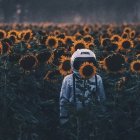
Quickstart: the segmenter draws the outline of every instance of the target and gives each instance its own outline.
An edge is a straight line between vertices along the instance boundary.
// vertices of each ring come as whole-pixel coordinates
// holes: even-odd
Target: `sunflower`
[[[134,45],[134,44],[132,40],[128,39],[123,39],[119,42],[119,46],[120,50],[123,50],[128,51],[135,46]]]
[[[36,57],[32,55],[28,54],[30,55],[26,55],[22,57],[19,61],[20,66],[25,70],[28,71],[32,70],[37,64],[38,62]]]
[[[8,37],[12,42],[14,44],[18,42],[17,38],[18,37],[14,35],[11,35]]]
[[[127,27],[125,27],[123,31],[124,33],[128,33],[128,35],[131,31],[131,28]]]
[[[102,39],[101,40],[101,44],[103,47],[106,46],[110,46],[111,42],[112,41],[108,38],[104,38]]]
[[[96,74],[96,67],[92,64],[94,63],[85,62],[80,66],[79,71],[79,73],[83,79],[89,79]]]
[[[88,44],[87,46],[86,43],[82,40],[78,40],[80,41],[76,41],[75,40],[74,45],[71,49],[71,52],[74,52],[78,49],[83,49],[88,48]]]
[[[131,39],[134,39],[136,34],[135,30],[134,30],[130,32],[129,35]]]
[[[47,39],[45,44],[47,44],[45,45],[51,48],[54,48],[52,47],[57,48],[58,46],[58,39],[54,36],[49,36]]]
[[[11,30],[8,32],[8,36],[15,35],[13,36],[18,36],[19,32],[16,30]]]
[[[74,35],[74,39],[76,40],[80,40],[84,37],[78,32]]]
[[[114,35],[110,38],[112,42],[119,42],[121,40],[121,36],[120,36],[116,34]]]
[[[130,70],[133,72],[140,73],[140,60],[136,60],[136,61],[131,62],[130,66]]]
[[[91,32],[91,28],[88,26],[84,26],[83,31],[86,33],[90,33]]]
[[[6,32],[4,30],[0,30],[0,39],[2,39],[6,38]]]
[[[26,30],[25,32],[24,30],[23,39],[25,42],[28,42],[32,39],[33,35],[32,31],[30,30]]]
[[[121,36],[124,40],[125,39],[129,38],[129,34],[125,32],[124,33],[123,32]]]
[[[10,46],[11,44],[8,39],[4,39],[0,44],[0,53],[3,54],[7,53],[7,55],[10,51]]]
[[[46,80],[53,83],[58,81],[58,80],[61,75],[59,70],[51,70],[53,71],[48,71],[44,78],[44,80]]]
[[[94,40],[92,36],[91,35],[87,35],[83,37],[83,40],[87,43],[93,43]]]
[[[123,68],[123,66],[125,63],[125,57],[123,55],[115,53],[114,53],[110,55],[104,59],[104,68],[108,71],[112,73],[115,73],[122,72]]]
[[[66,45],[72,46],[73,42],[74,42],[74,38],[71,36],[66,36],[64,40]]]
[[[21,40],[22,40],[25,33],[24,29],[22,32],[21,30],[18,34],[18,39]]]
[[[53,53],[52,55],[51,51],[47,50],[45,51],[43,51],[37,54],[36,57],[39,63],[51,63],[53,59]]]
[[[65,47],[65,43],[64,39],[58,38],[58,48],[63,47]]]
[[[108,30],[107,28],[107,33],[110,35],[112,35],[113,31],[113,27],[111,26],[109,26]]]
[[[60,60],[59,70],[62,75],[65,76],[68,74],[70,74],[72,72],[71,68],[70,57],[64,56],[62,56]]]

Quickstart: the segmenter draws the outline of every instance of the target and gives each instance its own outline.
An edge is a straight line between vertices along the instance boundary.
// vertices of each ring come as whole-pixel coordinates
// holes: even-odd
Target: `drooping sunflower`
[[[51,70],[53,71],[48,71],[44,78],[44,80],[48,80],[46,81],[51,82],[53,83],[57,82],[59,78],[61,75],[59,70]]]
[[[65,52],[65,48],[61,48],[54,50],[53,54],[54,56],[54,58],[52,64],[56,66],[59,66],[60,65],[60,61],[59,61],[61,57],[62,56],[66,54]]]
[[[51,63],[53,59],[53,55],[51,51],[47,50],[43,51],[37,54],[36,57],[39,63]]]
[[[6,32],[4,30],[0,30],[0,39],[2,39],[6,38]]]
[[[71,68],[70,57],[64,56],[62,56],[60,60],[59,70],[61,74],[61,75],[65,76],[71,73],[72,72]]]
[[[33,55],[28,54],[28,55],[23,56],[19,61],[20,66],[26,71],[30,71],[34,68],[36,67],[38,62],[36,57]]]
[[[132,62],[131,62],[130,66],[130,70],[133,72],[140,73],[140,60],[136,60]]]
[[[79,71],[80,76],[84,79],[89,79],[96,74],[96,67],[92,64],[94,63],[85,62],[80,66]]]
[[[48,37],[45,44],[47,44],[45,45],[51,48],[57,48],[58,46],[58,39],[54,36],[48,36]]]
[[[121,50],[128,51],[135,46],[134,45],[134,44],[132,40],[128,39],[122,39],[119,43],[119,49]]]
[[[71,51],[72,53],[76,51],[78,49],[83,49],[87,48],[88,50],[88,45],[86,45],[86,44],[83,40],[79,40],[74,42],[74,46],[72,48],[71,46]]]
[[[123,55],[116,53],[114,53],[110,55],[104,59],[104,67],[108,72],[115,73],[122,72],[123,71],[123,67],[125,63],[125,57]]]

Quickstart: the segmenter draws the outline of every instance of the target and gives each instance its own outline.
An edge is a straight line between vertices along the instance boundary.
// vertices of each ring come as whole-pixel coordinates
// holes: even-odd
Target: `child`
[[[81,109],[86,106],[91,102],[92,98],[91,98],[94,93],[96,93],[97,99],[99,102],[103,102],[105,99],[105,95],[102,79],[99,75],[96,74],[91,77],[88,79],[83,79],[80,74],[79,71],[80,66],[85,62],[88,62],[93,64],[97,67],[96,57],[94,53],[90,50],[86,49],[77,49],[79,50],[75,51],[71,58],[71,65],[73,73],[69,75],[66,76],[63,81],[60,94],[60,122],[61,124],[65,124],[68,120],[69,116],[69,113],[66,107],[67,103],[71,103],[76,105],[75,106],[77,110]],[[77,97],[84,96],[84,100],[85,99],[87,100],[82,101]],[[84,90],[83,88],[84,86]]]

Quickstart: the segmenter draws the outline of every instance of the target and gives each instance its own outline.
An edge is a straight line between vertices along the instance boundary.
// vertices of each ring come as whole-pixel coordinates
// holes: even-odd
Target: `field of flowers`
[[[140,140],[140,57],[140,24],[124,24],[120,25],[110,24],[103,25],[99,24],[89,25],[67,24],[57,24],[42,23],[38,24],[0,24],[0,140],[81,140]],[[103,79],[104,86],[107,99],[102,110],[99,105],[95,103],[91,110],[86,110],[78,113],[74,111],[71,120],[67,126],[60,126],[59,121],[59,98],[62,81],[65,76],[71,73],[70,59],[71,55],[77,50],[82,48],[86,48],[94,51],[97,57],[98,65],[94,72],[99,73]],[[83,77],[87,76],[84,68],[89,67],[86,63],[80,67],[79,71]],[[84,119],[82,127],[75,125],[77,123],[76,118]],[[90,117],[89,113],[92,113],[92,118]]]

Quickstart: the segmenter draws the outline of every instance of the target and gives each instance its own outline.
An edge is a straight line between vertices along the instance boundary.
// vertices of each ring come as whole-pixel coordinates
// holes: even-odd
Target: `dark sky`
[[[0,0],[0,21],[3,22],[40,22],[44,21],[55,22],[74,22],[78,23],[85,22],[116,22],[139,22],[140,20],[140,14],[139,16],[140,10],[139,11],[140,4],[140,0]]]

